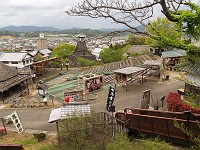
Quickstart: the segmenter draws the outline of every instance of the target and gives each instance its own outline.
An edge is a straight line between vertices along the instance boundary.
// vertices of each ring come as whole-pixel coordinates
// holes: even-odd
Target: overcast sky
[[[70,16],[64,12],[73,6],[78,4],[81,0],[0,0],[0,27],[2,27],[10,25],[23,26],[21,25],[27,26],[25,25],[44,26],[51,26],[59,28],[64,29],[75,27],[82,28],[90,28],[94,29],[103,28],[119,28],[123,26],[121,26],[105,20],[106,19],[95,19],[83,17],[74,17]]]

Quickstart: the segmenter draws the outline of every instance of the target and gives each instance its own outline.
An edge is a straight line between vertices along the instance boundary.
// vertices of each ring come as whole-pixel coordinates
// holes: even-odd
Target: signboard
[[[10,115],[11,117],[11,119],[18,132],[18,133],[22,133],[24,130],[18,115],[16,111]]]
[[[150,88],[149,90],[143,91],[143,99],[146,99],[148,105],[149,104],[150,104],[151,93]]]
[[[83,90],[79,90],[73,89],[74,90],[69,90],[65,91],[64,95],[65,97],[68,96],[70,97],[70,102],[73,98],[74,101],[83,101]]]
[[[85,95],[90,93],[91,92],[95,91],[96,90],[102,89],[103,87],[103,76],[94,76],[96,77],[87,78],[84,82],[84,93]]]
[[[149,109],[149,105],[147,101],[147,98],[146,98],[142,100],[140,100],[139,108],[142,109]]]
[[[110,109],[113,104],[115,96],[115,88],[114,88],[110,86],[107,100],[106,110],[110,112],[111,110]]]

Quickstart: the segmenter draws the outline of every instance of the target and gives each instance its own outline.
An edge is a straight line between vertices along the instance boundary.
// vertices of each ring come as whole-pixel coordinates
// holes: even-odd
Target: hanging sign
[[[110,86],[107,100],[106,110],[110,112],[110,108],[113,104],[115,96],[115,88],[114,88]]]

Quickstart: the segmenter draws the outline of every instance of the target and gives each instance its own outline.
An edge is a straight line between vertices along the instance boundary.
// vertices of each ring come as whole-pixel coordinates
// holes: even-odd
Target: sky
[[[0,0],[0,27],[3,27],[11,25],[20,26],[27,26],[31,25],[36,26],[51,26],[62,29],[67,29],[75,27],[80,28],[89,28],[93,29],[106,28],[120,28],[124,27],[122,25],[118,25],[108,20],[103,19],[105,18],[95,19],[87,17],[79,17],[69,16],[65,11],[81,2],[81,0]]]

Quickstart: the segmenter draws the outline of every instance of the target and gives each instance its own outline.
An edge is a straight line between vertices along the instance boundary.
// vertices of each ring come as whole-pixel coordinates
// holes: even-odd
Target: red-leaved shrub
[[[167,103],[167,107],[169,111],[179,112],[186,111],[192,111],[190,112],[200,114],[200,109],[194,108],[192,108],[192,107],[188,105],[183,103],[181,100],[180,95],[178,93],[174,93],[170,92],[167,96],[166,99]]]

